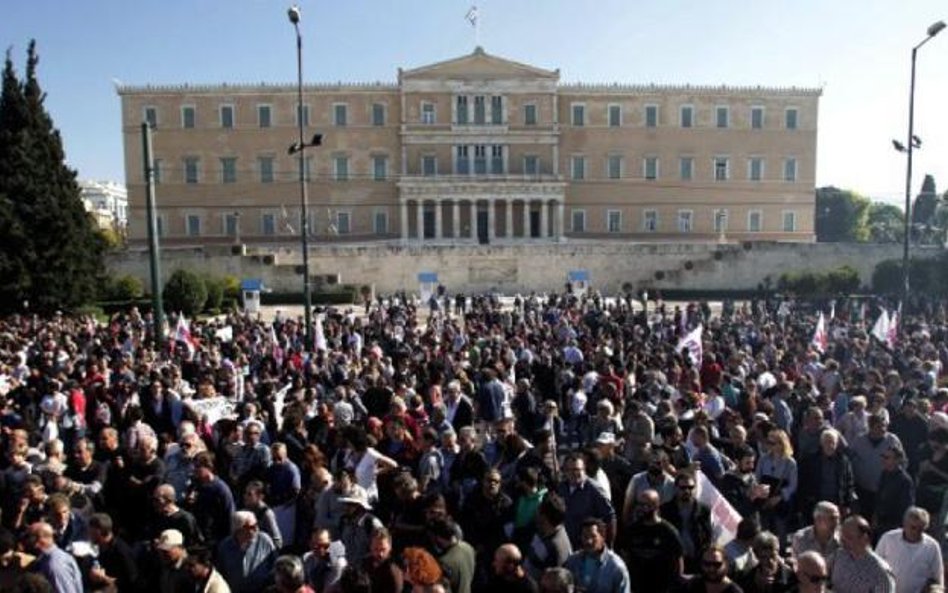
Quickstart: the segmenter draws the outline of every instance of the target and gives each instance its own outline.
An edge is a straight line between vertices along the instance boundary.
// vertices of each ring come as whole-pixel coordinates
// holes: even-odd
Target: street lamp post
[[[302,44],[302,39],[299,26],[301,15],[300,8],[295,5],[288,9],[288,18],[294,27],[296,35],[297,63],[297,80],[298,102],[297,109],[298,131],[298,142],[290,147],[290,154],[298,153],[301,212],[301,233],[303,268],[304,318],[305,325],[304,344],[304,351],[311,351],[313,346],[312,333],[312,308],[310,284],[308,244],[309,227],[307,209],[307,185],[305,175],[305,150],[307,145],[304,141],[303,95]]]
[[[902,150],[907,153],[907,160],[905,194],[905,214],[903,248],[903,301],[907,307],[909,292],[909,261],[911,210],[911,196],[913,149],[920,147],[921,143],[920,139],[914,135],[914,101],[917,51],[921,47],[946,27],[945,21],[938,21],[927,28],[927,37],[911,49],[911,71],[909,105],[909,116],[907,142],[905,146],[895,143],[897,149]]]

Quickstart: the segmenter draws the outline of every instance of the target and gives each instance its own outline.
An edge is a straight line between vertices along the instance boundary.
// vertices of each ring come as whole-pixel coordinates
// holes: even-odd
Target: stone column
[[[456,199],[453,202],[453,218],[452,235],[455,240],[461,238],[461,223],[460,200]]]
[[[530,200],[524,200],[523,203],[523,214],[522,212],[523,227],[522,238],[527,241],[530,237]]]
[[[563,240],[565,236],[564,228],[565,226],[565,205],[562,199],[557,202],[557,240]]]
[[[547,200],[544,199],[541,203],[541,227],[540,238],[547,238],[549,235],[549,208]]]
[[[440,240],[443,236],[443,203],[439,200],[434,201],[435,213],[435,239]]]
[[[416,238],[419,243],[423,242],[424,238],[424,201],[419,199],[417,202],[416,223],[417,227],[416,233],[417,237]]]
[[[472,199],[469,203],[470,221],[470,225],[468,238],[473,239],[477,238],[477,206],[476,199]]]
[[[401,239],[403,242],[407,242],[409,235],[408,200],[404,198],[400,206],[400,217],[401,235]]]
[[[488,199],[488,241],[494,241],[496,234],[496,220],[495,203],[494,199]]]
[[[513,223],[513,208],[514,202],[511,198],[505,201],[506,207],[506,214],[505,219],[506,229],[505,237],[511,240],[514,236]]]

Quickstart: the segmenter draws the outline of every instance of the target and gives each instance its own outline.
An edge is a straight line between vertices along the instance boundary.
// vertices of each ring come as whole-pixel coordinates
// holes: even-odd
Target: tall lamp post
[[[304,141],[304,121],[302,53],[302,39],[299,26],[301,15],[300,7],[295,5],[288,9],[288,17],[296,32],[298,99],[297,111],[298,129],[298,141],[289,147],[289,154],[298,154],[301,210],[301,234],[303,265],[304,321],[305,322],[304,347],[305,351],[311,351],[313,346],[312,309],[310,282],[308,245],[309,225],[307,209],[307,182],[305,172],[305,148],[319,146],[321,142],[321,135],[315,134],[309,144]]]
[[[911,71],[909,105],[909,115],[907,141],[906,146],[894,140],[893,143],[896,149],[907,154],[907,162],[905,192],[905,213],[903,247],[903,301],[907,307],[910,286],[909,277],[909,262],[911,211],[912,161],[913,149],[921,147],[921,140],[914,133],[914,103],[917,51],[921,47],[946,27],[945,21],[937,21],[927,28],[927,37],[911,49]]]

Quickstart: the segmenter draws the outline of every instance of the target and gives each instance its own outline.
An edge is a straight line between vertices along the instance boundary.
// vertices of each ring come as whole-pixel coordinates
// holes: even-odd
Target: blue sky
[[[825,87],[820,106],[817,184],[851,188],[873,198],[899,203],[904,192],[905,158],[892,149],[890,139],[906,137],[910,53],[933,21],[948,20],[948,4],[943,0],[725,0],[719,3],[691,0],[486,0],[477,2],[481,16],[480,43],[490,53],[550,69],[560,68],[563,82],[679,83]],[[286,16],[287,0],[3,0],[0,41],[12,50],[17,69],[22,72],[26,45],[32,37],[39,43],[41,82],[48,94],[47,105],[63,135],[68,161],[85,178],[124,180],[119,104],[112,80],[129,84],[192,82],[292,82],[295,78],[294,37]],[[398,67],[411,68],[468,53],[474,48],[474,31],[464,17],[472,2],[464,0],[302,0],[305,81],[394,81]],[[925,143],[915,157],[914,194],[925,173],[934,173],[940,192],[948,188],[948,29],[919,50],[915,130]]]

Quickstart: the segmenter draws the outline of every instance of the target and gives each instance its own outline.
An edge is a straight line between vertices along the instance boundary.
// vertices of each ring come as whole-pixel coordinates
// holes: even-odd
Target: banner
[[[703,326],[699,324],[695,329],[681,338],[676,347],[676,351],[680,353],[683,349],[687,349],[690,358],[693,364],[700,365],[703,359],[703,347],[702,342]]]
[[[740,515],[710,481],[703,472],[697,471],[698,485],[697,501],[710,509],[713,537],[716,544],[723,547],[736,538],[738,525],[742,519]]]
[[[822,354],[825,353],[828,343],[828,339],[825,320],[823,313],[820,312],[818,320],[814,334],[811,340],[811,344],[816,350]]]
[[[871,331],[872,336],[884,344],[888,344],[888,335],[890,323],[889,316],[885,309],[882,310]]]
[[[222,418],[228,418],[235,417],[235,404],[223,396],[220,396],[211,398],[195,400],[196,399],[184,400],[183,403],[193,410],[199,417],[203,416],[207,417],[208,424],[212,425]]]

